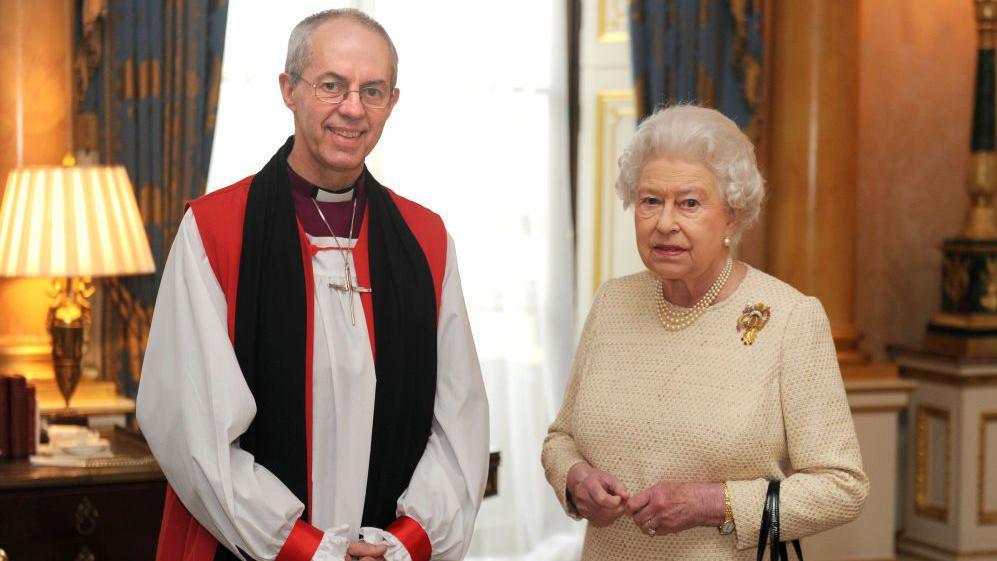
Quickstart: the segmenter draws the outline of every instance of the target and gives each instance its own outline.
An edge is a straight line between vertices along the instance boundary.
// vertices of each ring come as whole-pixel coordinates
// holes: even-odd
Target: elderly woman
[[[661,109],[642,123],[620,162],[617,190],[625,206],[633,206],[638,251],[648,271],[607,282],[597,293],[584,329],[564,402],[543,446],[543,462],[548,480],[569,516],[588,519],[583,560],[750,559],[755,555],[768,480],[781,479],[781,531],[783,540],[801,538],[857,518],[869,490],[837,362],[828,320],[819,301],[731,257],[731,248],[757,217],[764,194],[752,144],[733,122],[715,110],[686,105]]]

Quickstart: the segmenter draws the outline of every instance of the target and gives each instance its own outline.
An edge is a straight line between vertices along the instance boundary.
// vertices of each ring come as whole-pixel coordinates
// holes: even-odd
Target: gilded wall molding
[[[914,509],[918,515],[947,523],[949,511],[949,496],[951,488],[951,470],[952,434],[951,415],[949,411],[937,407],[925,405],[918,405],[916,413],[916,463]],[[928,495],[928,462],[932,444],[929,440],[929,423],[931,419],[941,421],[945,427],[944,472],[944,500],[942,504],[932,504]]]
[[[628,0],[599,0],[598,5],[597,40],[602,43],[620,43],[628,41],[629,37],[627,12],[628,8]]]
[[[988,509],[986,502],[987,450],[987,427],[997,429],[997,411],[987,411],[981,413],[979,427],[978,466],[977,505],[977,520],[979,525],[997,525],[997,506],[992,506]]]
[[[626,90],[606,90],[598,92],[596,96],[595,161],[595,178],[593,259],[593,294],[606,279],[603,264],[604,259],[603,250],[607,236],[609,243],[607,247],[608,269],[612,262],[612,251],[613,213],[611,208],[606,209],[607,187],[613,187],[616,167],[616,159],[621,150],[618,142],[617,129],[624,118],[636,118],[636,109],[633,89]],[[610,202],[616,197],[612,192],[607,194]]]

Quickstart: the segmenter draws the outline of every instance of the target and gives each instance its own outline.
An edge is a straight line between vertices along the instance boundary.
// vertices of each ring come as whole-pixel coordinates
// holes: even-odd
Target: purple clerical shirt
[[[364,174],[361,174],[350,190],[339,195],[342,201],[323,201],[323,199],[336,198],[336,194],[321,189],[299,175],[288,165],[288,174],[296,213],[306,233],[312,236],[330,236],[329,230],[316,210],[314,200],[318,200],[318,205],[336,236],[343,238],[358,238],[366,202],[366,190],[364,184]],[[355,207],[350,193],[357,198],[352,233],[350,232],[351,210]]]

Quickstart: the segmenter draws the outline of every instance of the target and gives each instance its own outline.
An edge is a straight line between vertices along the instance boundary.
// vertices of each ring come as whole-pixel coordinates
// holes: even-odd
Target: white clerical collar
[[[312,196],[317,202],[347,202],[353,200],[355,188],[351,186],[350,188],[342,191],[330,191],[316,187],[313,187]]]

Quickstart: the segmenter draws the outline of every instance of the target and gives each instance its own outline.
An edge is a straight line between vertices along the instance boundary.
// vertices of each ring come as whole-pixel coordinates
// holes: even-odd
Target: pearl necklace
[[[702,298],[692,308],[682,308],[668,302],[664,299],[662,283],[660,279],[656,280],[656,305],[658,318],[667,331],[679,331],[685,329],[693,323],[713,304],[729,277],[733,266],[733,261],[729,256],[720,274]]]

